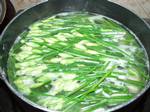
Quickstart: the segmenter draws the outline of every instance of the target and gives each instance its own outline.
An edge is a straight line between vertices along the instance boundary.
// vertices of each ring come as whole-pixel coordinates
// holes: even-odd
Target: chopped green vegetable
[[[9,55],[7,72],[9,80],[19,92],[32,101],[42,106],[51,110],[65,112],[104,112],[109,111],[110,108],[127,102],[133,98],[142,90],[149,79],[148,75],[148,70],[147,59],[145,51],[135,38],[135,36],[122,25],[119,23],[107,17],[101,15],[88,13],[89,12],[72,12],[68,13],[61,13],[38,21],[29,26],[29,30],[26,30],[19,35],[17,40],[11,50]]]

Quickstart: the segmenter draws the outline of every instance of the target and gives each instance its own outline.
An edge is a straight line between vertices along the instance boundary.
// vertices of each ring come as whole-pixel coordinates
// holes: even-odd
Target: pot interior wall
[[[1,46],[1,51],[3,55],[2,63],[2,67],[5,68],[6,68],[7,64],[7,60],[9,51],[14,42],[17,37],[23,30],[27,30],[29,25],[36,21],[45,17],[50,16],[57,13],[67,11],[86,11],[90,12],[97,13],[107,16],[120,22],[126,26],[136,34],[139,38],[144,46],[147,52],[149,57],[150,57],[150,30],[148,26],[139,18],[134,14],[127,10],[113,3],[109,2],[108,2],[105,0],[51,0],[48,2],[46,2],[30,9],[24,12],[13,20],[6,29],[3,33],[3,37],[1,41],[2,45]]]

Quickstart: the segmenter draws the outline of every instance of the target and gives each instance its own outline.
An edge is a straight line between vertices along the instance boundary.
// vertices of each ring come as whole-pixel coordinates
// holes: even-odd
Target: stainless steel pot
[[[106,0],[49,0],[49,1],[42,3],[24,11],[15,17],[8,25],[5,29],[2,34],[2,38],[0,40],[0,46],[1,73],[1,77],[8,87],[14,94],[15,96],[21,104],[28,106],[30,108],[27,108],[24,106],[27,110],[27,112],[44,112],[46,111],[53,112],[32,102],[26,98],[14,89],[12,85],[10,84],[8,79],[6,69],[7,71],[7,62],[9,51],[17,37],[21,32],[34,22],[40,19],[44,18],[48,16],[52,16],[54,14],[66,11],[86,11],[90,12],[97,13],[107,16],[116,20],[122,23],[123,24],[135,33],[145,48],[149,57],[150,57],[150,28],[148,24],[142,19],[138,17],[138,16],[126,9],[118,5],[113,3]],[[127,112],[133,112],[135,107],[137,107],[140,100],[145,94],[146,92],[150,87],[150,83],[149,81],[143,90],[133,99],[128,102],[118,106],[112,108],[108,111]]]
[[[11,2],[9,1],[11,0],[0,0],[0,35],[1,33],[6,26],[15,15],[16,13],[14,8]]]
[[[6,12],[6,1],[4,0],[0,0],[0,24],[1,24],[5,16]]]

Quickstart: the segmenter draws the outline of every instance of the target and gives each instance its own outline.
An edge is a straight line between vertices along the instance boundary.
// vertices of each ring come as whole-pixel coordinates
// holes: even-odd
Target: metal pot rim
[[[0,16],[0,25],[2,23],[5,17],[6,12],[7,8],[6,4],[6,0],[1,0],[1,8],[2,12]]]
[[[37,109],[39,109],[43,111],[50,112],[57,112],[59,111],[54,111],[41,106],[30,100],[24,96],[20,93],[11,85],[6,77],[6,76],[5,72],[4,72],[0,70],[1,74],[2,72],[2,76],[1,78],[6,84],[13,93],[19,98],[26,103]],[[146,86],[144,86],[146,87],[142,89],[141,92],[138,93],[133,99],[129,100],[129,101],[117,106],[111,108],[106,111],[107,112],[111,112],[116,111],[122,108],[127,106],[128,105],[132,103],[141,97],[150,87],[150,80],[149,80]],[[23,14],[27,11],[35,7],[43,4],[47,2],[48,3],[47,1],[40,3],[35,5],[31,7],[26,9],[20,13],[10,21],[8,25],[7,25],[2,33],[1,37],[0,38],[0,42],[2,38],[5,33],[5,32],[7,29],[11,24],[16,19],[21,15]],[[150,26],[145,20],[141,18],[136,14],[128,9],[124,8],[124,7],[117,4],[109,1],[110,0],[107,0],[109,3],[117,6],[123,9],[124,9],[129,12],[133,14],[138,18],[140,18],[141,21],[144,22],[144,23],[148,28],[150,31]]]

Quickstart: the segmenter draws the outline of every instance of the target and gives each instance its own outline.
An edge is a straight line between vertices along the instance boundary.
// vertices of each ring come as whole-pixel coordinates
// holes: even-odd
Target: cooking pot
[[[50,0],[43,3],[36,5],[31,8],[25,10],[19,14],[9,23],[5,29],[2,34],[2,36],[0,39],[0,52],[1,72],[1,78],[6,84],[10,90],[11,90],[18,102],[26,108],[27,112],[46,112],[44,111],[53,112],[49,110],[38,105],[33,102],[32,102],[26,98],[13,88],[13,87],[9,82],[6,71],[7,67],[7,61],[9,52],[12,46],[18,35],[26,29],[34,22],[41,19],[61,12],[80,11],[87,11],[89,12],[101,14],[109,17],[120,22],[128,28],[135,33],[135,34],[139,39],[145,48],[149,58],[150,56],[150,28],[148,24],[142,19],[138,17],[138,16],[127,9],[124,8],[116,4],[106,0]],[[139,106],[141,100],[146,93],[150,86],[150,80],[145,87],[140,91],[136,97],[129,101],[125,103],[112,108],[108,111],[123,112],[133,112],[136,107]]]
[[[11,0],[0,0],[0,35],[1,33],[10,20],[14,17],[16,13],[14,8],[11,2],[9,1]]]
[[[5,0],[1,0],[0,3],[0,24],[1,24],[5,16],[6,12],[6,1]]]

